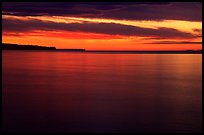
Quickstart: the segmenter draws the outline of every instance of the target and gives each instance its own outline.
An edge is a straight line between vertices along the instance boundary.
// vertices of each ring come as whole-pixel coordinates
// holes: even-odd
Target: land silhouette
[[[2,43],[2,49],[5,50],[56,50],[56,48],[54,47],[38,46],[39,45],[24,45],[12,44]]]
[[[16,44],[2,43],[2,50],[46,50],[63,51],[69,51],[78,52],[82,52],[105,53],[129,53],[146,54],[202,54],[202,50],[181,50],[183,51],[177,50],[152,50],[154,51],[146,50],[114,50],[93,50],[77,49],[58,49],[55,47],[51,47],[35,45],[20,45]]]

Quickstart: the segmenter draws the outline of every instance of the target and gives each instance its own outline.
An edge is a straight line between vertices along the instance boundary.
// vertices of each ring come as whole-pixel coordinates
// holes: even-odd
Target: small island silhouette
[[[22,45],[6,43],[2,43],[2,47],[1,45],[2,50],[47,50],[62,51],[81,52],[98,53],[115,53],[113,54],[122,53],[127,53],[144,54],[202,54],[202,50],[181,50],[183,51],[177,50],[152,50],[154,51],[146,50],[114,50],[93,50],[77,49],[56,49],[56,47],[51,47],[35,45]]]
[[[56,49],[56,47],[38,46],[40,45],[22,45],[14,44],[2,43],[2,50],[53,50],[68,51],[85,51],[85,49]]]
[[[2,49],[5,50],[56,50],[56,48],[54,47],[38,46],[39,45],[22,45],[14,44],[2,43]]]

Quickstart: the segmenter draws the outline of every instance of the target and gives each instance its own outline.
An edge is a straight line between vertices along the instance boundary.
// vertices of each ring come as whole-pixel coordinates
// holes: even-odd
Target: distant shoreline
[[[38,46],[39,45],[24,45],[12,44],[2,43],[2,50],[56,50],[56,48],[54,47]]]
[[[145,51],[144,50],[140,51],[136,50],[135,51],[127,50],[94,50],[76,49],[57,49],[54,47],[50,47],[34,45],[22,45],[12,44],[2,43],[2,50],[29,50],[42,51],[40,50],[55,51],[72,52],[79,52],[90,53],[94,53],[113,54],[202,54],[202,50],[186,50],[182,51],[168,50]]]

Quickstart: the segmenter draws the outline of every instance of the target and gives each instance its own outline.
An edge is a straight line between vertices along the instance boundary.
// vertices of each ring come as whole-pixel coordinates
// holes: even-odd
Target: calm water
[[[3,112],[2,116],[3,120],[3,131],[6,132],[201,132],[202,124],[202,54],[114,54],[80,53],[37,51],[3,51],[2,58],[2,81]]]

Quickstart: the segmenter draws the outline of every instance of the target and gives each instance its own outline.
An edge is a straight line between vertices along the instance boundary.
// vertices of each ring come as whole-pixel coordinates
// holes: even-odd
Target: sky
[[[70,49],[75,48],[75,49],[98,50],[202,50],[202,2],[63,2],[6,2],[2,2],[2,43],[9,43],[33,45],[54,46],[58,49]]]

